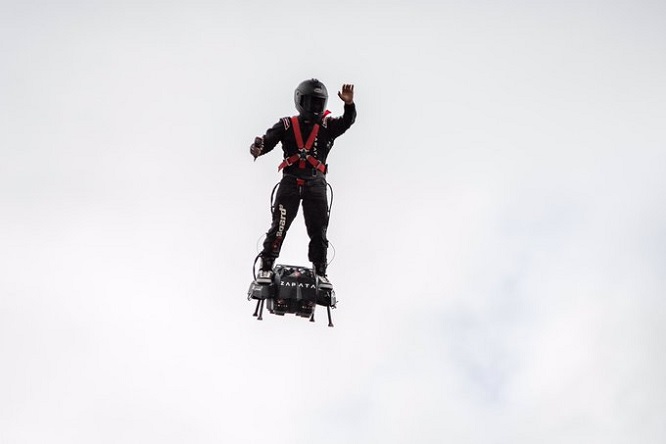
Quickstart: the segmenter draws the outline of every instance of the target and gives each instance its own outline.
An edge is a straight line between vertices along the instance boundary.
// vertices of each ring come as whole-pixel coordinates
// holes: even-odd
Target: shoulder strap
[[[308,137],[307,141],[304,143],[302,134],[299,123],[298,116],[294,116],[290,118],[293,128],[297,146],[300,149],[310,150],[311,149],[318,134],[320,126],[319,124],[315,124],[311,132]],[[323,115],[322,121],[330,114],[330,110],[326,110]]]
[[[300,125],[297,116],[292,116],[291,119],[293,129],[296,141],[297,146],[299,149],[303,149],[304,147],[303,139],[302,134],[300,129]]]

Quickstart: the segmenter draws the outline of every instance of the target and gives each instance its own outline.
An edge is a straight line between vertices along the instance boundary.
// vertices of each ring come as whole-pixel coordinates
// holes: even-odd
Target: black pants
[[[298,212],[299,205],[302,200],[303,211],[307,232],[310,239],[308,255],[309,260],[318,267],[325,267],[327,254],[328,241],[326,235],[328,223],[327,183],[324,174],[319,174],[308,179],[300,180],[290,175],[283,176],[276,193],[272,216],[272,224],[266,235],[261,256],[265,263],[271,263],[278,257],[287,232]]]

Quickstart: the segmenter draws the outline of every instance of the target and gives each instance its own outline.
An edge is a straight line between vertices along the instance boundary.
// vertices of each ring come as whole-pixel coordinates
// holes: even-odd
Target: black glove
[[[262,154],[264,144],[263,137],[255,137],[254,143],[250,145],[250,152],[253,156],[255,159]]]

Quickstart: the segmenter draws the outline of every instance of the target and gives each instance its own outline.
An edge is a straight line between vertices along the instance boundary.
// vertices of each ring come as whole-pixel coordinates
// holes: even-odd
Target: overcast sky
[[[665,442],[666,350],[666,3],[657,1],[350,1],[322,2],[74,1],[9,1],[0,4],[0,441],[4,443],[510,443],[659,444]],[[336,254],[328,270],[339,300],[334,329],[327,327],[322,309],[315,324],[294,316],[252,318],[254,304],[245,299],[259,240],[270,224],[269,196],[279,176],[280,149],[253,162],[247,146],[282,116],[294,115],[293,90],[301,80],[317,77],[329,87],[331,112],[341,114],[342,103],[335,94],[343,83],[356,84],[357,123],[337,141],[329,159],[334,202],[329,236]],[[307,264],[307,237],[300,214],[289,233],[279,263]]]

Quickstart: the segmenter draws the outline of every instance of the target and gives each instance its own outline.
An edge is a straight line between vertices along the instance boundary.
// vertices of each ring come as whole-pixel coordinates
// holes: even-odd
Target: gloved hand
[[[344,101],[345,104],[352,104],[354,101],[354,85],[352,84],[343,84],[342,89],[342,90],[338,92],[338,95],[340,99]]]
[[[264,144],[263,137],[255,137],[254,143],[250,145],[250,152],[251,154],[254,158],[256,161],[256,158],[262,154]]]

